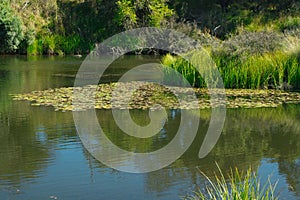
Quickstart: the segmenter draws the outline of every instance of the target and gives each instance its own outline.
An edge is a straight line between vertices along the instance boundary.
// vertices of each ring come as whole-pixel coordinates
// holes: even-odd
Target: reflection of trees
[[[25,178],[33,178],[40,174],[39,170],[42,170],[50,162],[51,152],[56,144],[64,142],[59,138],[76,136],[75,131],[72,125],[72,117],[71,113],[57,113],[46,109],[34,108],[32,109],[23,102],[18,102],[13,104],[15,108],[10,110],[12,117],[10,124],[3,124],[7,128],[2,132],[1,130],[0,151],[0,179],[19,184]],[[65,129],[71,126],[72,133]]]
[[[242,109],[232,109],[228,110],[225,124],[222,135],[211,153],[204,159],[200,160],[198,157],[200,147],[209,124],[210,116],[210,111],[201,111],[201,121],[198,135],[192,145],[184,155],[170,166],[164,169],[151,173],[145,175],[146,190],[150,192],[160,192],[165,191],[176,185],[176,182],[181,182],[189,188],[195,185],[203,186],[205,180],[200,175],[198,168],[210,177],[214,176],[214,173],[218,171],[215,162],[217,162],[224,174],[228,174],[231,168],[237,167],[240,171],[246,171],[250,166],[255,170],[260,164],[261,159],[264,157],[278,159],[279,165],[283,162],[278,158],[285,157],[294,160],[299,157],[300,152],[299,135],[297,135],[299,128],[298,122],[300,106],[289,105],[276,108]],[[129,150],[134,151],[138,150],[142,152],[160,148],[172,139],[178,127],[180,113],[169,113],[169,117],[166,129],[168,133],[172,132],[171,137],[163,137],[159,134],[146,142],[127,136],[119,130],[114,121],[110,111],[97,111],[99,121],[107,136],[117,145]],[[137,123],[142,124],[149,121],[147,111],[137,111],[132,113],[134,119]],[[298,178],[292,174],[290,184],[297,189],[297,182]],[[287,143],[291,146],[287,148]]]
[[[170,120],[165,124],[164,129],[154,136],[150,138],[140,139],[127,135],[117,126],[113,118],[111,110],[104,110],[98,112],[98,119],[100,124],[108,138],[114,143],[118,146],[129,151],[140,152],[150,152],[161,148],[167,144],[173,138],[176,133],[180,119],[180,115],[176,115],[175,119]],[[131,115],[134,121],[138,124],[142,126],[147,125],[150,121],[148,115],[149,111],[142,110],[131,111]],[[168,130],[168,134],[166,134],[166,130]],[[170,118],[170,113],[169,116]]]
[[[293,191],[294,191],[297,196],[300,196],[300,160],[291,160],[288,159],[284,160],[279,160],[279,172],[283,174],[285,174],[286,180],[290,187],[288,188]]]
[[[14,116],[9,123],[4,124],[5,128],[0,141],[1,152],[0,161],[0,173],[1,179],[6,179],[13,182],[19,183],[23,179],[21,178],[29,177],[33,178],[35,175],[34,171],[42,168],[42,161],[49,158],[49,152],[38,143],[35,143],[35,133],[37,124],[32,124],[32,118],[28,109],[24,106],[18,106],[14,112],[9,114]]]
[[[299,171],[300,139],[298,134],[300,130],[300,106],[290,105],[277,108],[243,109],[228,109],[226,123],[221,137],[214,149],[205,159],[198,159],[198,153],[209,123],[210,111],[201,111],[201,122],[198,135],[192,145],[182,157],[167,168],[145,175],[145,183],[148,191],[162,191],[174,186],[176,182],[184,182],[188,187],[194,184],[202,185],[204,181],[196,167],[203,171],[211,177],[216,170],[215,161],[219,164],[225,175],[231,167],[236,167],[241,171],[246,170],[251,164],[254,170],[260,165],[260,160],[264,157],[272,158],[278,162],[280,172],[286,175],[288,183],[293,187],[297,195],[300,195],[299,180]],[[76,137],[71,113],[54,112],[51,108],[37,108],[29,107],[26,102],[11,102],[7,94],[23,92],[47,88],[70,83],[54,78],[48,78],[53,74],[68,71],[68,67],[58,70],[45,66],[48,62],[40,61],[34,61],[37,66],[27,66],[30,70],[25,67],[21,70],[12,70],[4,74],[0,81],[1,92],[0,101],[0,174],[1,180],[20,183],[23,178],[29,177],[33,178],[51,161],[52,151],[55,145],[63,143],[65,139]],[[179,124],[180,112],[170,112],[168,121],[164,131],[153,137],[143,141],[126,135],[119,130],[114,121],[110,111],[98,111],[98,119],[108,137],[116,144],[124,149],[139,152],[145,152],[160,148],[172,140]],[[132,111],[132,116],[140,125],[149,120],[147,111]],[[105,166],[90,158],[90,154],[83,153],[91,160],[91,168],[105,168]],[[12,69],[18,65],[24,65],[23,61],[13,59],[10,63],[14,63]],[[39,70],[37,65],[43,65],[44,70]]]
[[[31,60],[31,62],[26,61],[31,58],[25,57],[8,56],[1,59],[0,64],[0,181],[8,181],[17,184],[21,183],[24,179],[37,177],[42,169],[50,162],[51,152],[54,146],[58,143],[60,138],[65,137],[75,136],[74,127],[71,133],[65,128],[72,126],[72,116],[67,113],[55,113],[52,109],[42,108],[33,108],[29,106],[27,102],[13,102],[8,94],[15,93],[19,93],[59,86],[65,84],[63,80],[55,81],[52,75],[60,71],[64,71],[68,66],[68,62],[57,60],[50,62],[51,58],[41,58],[37,60]],[[69,63],[74,64],[71,59]],[[77,60],[76,65],[80,66]],[[62,65],[60,68],[56,65]]]
[[[174,186],[174,182],[184,180],[191,187],[194,185],[203,185],[204,181],[196,167],[207,174],[209,177],[213,177],[214,173],[218,171],[215,162],[217,162],[224,174],[228,174],[231,168],[237,167],[240,171],[246,171],[251,165],[254,170],[258,168],[263,157],[274,158],[284,157],[289,158],[295,163],[295,159],[299,157],[300,153],[300,135],[297,134],[299,129],[299,114],[300,107],[293,105],[279,107],[275,109],[271,108],[249,109],[232,109],[228,110],[225,124],[222,135],[211,153],[207,157],[202,160],[198,159],[198,153],[205,133],[208,127],[208,123],[210,118],[209,112],[202,111],[201,115],[201,123],[197,137],[195,141],[186,153],[169,168],[163,169],[158,172],[147,174],[146,183],[149,191],[161,191],[162,188]],[[286,170],[281,169],[281,173],[287,173],[288,180],[294,189],[299,191],[300,181],[300,177],[295,174],[299,172],[299,164],[287,165],[287,161],[283,162],[279,159],[278,161],[281,168],[286,168]],[[177,170],[181,168],[187,168],[190,170]]]

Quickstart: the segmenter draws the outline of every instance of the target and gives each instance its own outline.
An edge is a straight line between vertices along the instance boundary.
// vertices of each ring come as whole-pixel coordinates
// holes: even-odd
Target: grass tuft
[[[206,187],[202,190],[196,191],[191,195],[184,198],[186,200],[248,200],[252,199],[255,200],[276,200],[279,198],[276,194],[275,190],[277,185],[277,182],[274,184],[271,183],[270,178],[266,184],[262,185],[260,181],[255,172],[254,173],[250,167],[246,172],[240,172],[236,167],[233,171],[233,168],[228,175],[229,176],[228,181],[218,165],[217,165],[219,172],[220,173],[215,175],[215,180],[210,179],[205,173],[201,172],[207,181]]]
[[[225,88],[248,89],[281,89],[288,90],[300,88],[300,68],[297,54],[290,54],[282,52],[276,52],[272,53],[266,53],[262,55],[250,55],[247,57],[230,57],[218,54],[212,55],[213,60],[214,60],[223,79]],[[174,73],[171,73],[171,68],[178,72],[194,87],[206,87],[204,80],[196,69],[187,61],[180,57],[175,57],[171,55],[167,55],[163,58],[162,62],[165,67],[165,83],[173,85],[181,85],[175,81],[181,78],[175,77]]]

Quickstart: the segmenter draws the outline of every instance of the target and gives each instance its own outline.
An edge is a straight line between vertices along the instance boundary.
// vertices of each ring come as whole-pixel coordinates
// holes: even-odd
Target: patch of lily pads
[[[226,99],[218,98],[213,101],[210,100],[210,92],[206,89],[163,86],[155,83],[137,82],[122,82],[106,84],[92,85],[81,87],[70,87],[50,89],[41,91],[35,91],[25,94],[16,94],[12,95],[13,100],[29,101],[32,106],[50,106],[54,107],[55,111],[79,111],[91,109],[110,109],[114,108],[121,109],[159,109],[163,107],[167,109],[193,109],[197,108],[204,109],[219,105],[226,100],[226,108],[248,108],[271,107],[276,107],[285,103],[291,103],[295,104],[300,103],[300,92],[290,92],[278,90],[261,90],[239,89],[226,89]]]

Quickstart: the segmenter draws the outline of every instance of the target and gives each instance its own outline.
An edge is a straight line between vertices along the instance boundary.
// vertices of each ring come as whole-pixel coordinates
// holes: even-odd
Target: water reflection
[[[282,174],[284,174],[288,184],[289,188],[290,191],[295,192],[296,196],[300,197],[300,160],[298,159],[296,160],[283,160],[279,162],[279,172]]]
[[[209,124],[211,114],[209,110],[200,111],[200,125],[197,136],[188,151],[175,162],[162,170],[146,174],[135,175],[119,172],[111,169],[95,160],[82,146],[76,134],[72,113],[54,112],[53,108],[41,107],[30,107],[27,102],[12,102],[8,94],[56,87],[71,86],[73,82],[73,78],[52,76],[56,74],[75,74],[81,62],[73,58],[37,58],[33,59],[9,57],[0,59],[0,197],[6,199],[46,199],[53,195],[61,199],[177,199],[193,189],[203,186],[206,180],[199,174],[199,169],[211,177],[217,169],[215,163],[217,161],[224,173],[229,172],[230,167],[237,167],[241,170],[245,170],[251,165],[266,180],[268,174],[273,173],[272,181],[280,180],[278,187],[282,196],[288,199],[295,199],[300,198],[300,113],[300,105],[284,105],[277,108],[243,109],[228,109],[226,123],[219,141],[211,153],[204,159],[198,159],[198,153]],[[140,152],[146,152],[159,149],[169,143],[174,137],[179,125],[181,111],[173,110],[168,111],[168,121],[160,133],[148,139],[137,139],[124,134],[116,125],[112,117],[111,111],[97,111],[98,121],[109,139],[117,145],[129,151]],[[130,114],[137,124],[149,124],[148,112],[135,110]],[[126,157],[118,162],[126,162]],[[193,115],[199,115],[196,111]]]
[[[212,177],[217,170],[215,162],[217,162],[226,175],[230,169],[237,167],[241,170],[247,170],[250,165],[255,170],[262,166],[262,161],[268,158],[272,164],[278,162],[279,168],[279,173],[284,174],[295,179],[300,180],[297,176],[287,174],[293,172],[290,167],[284,171],[281,165],[287,162],[281,158],[287,158],[293,162],[298,161],[300,154],[299,113],[300,109],[300,105],[284,105],[278,108],[240,109],[230,109],[227,116],[225,126],[221,137],[214,149],[205,159],[199,160],[198,155],[199,149],[209,124],[210,116],[210,112],[208,109],[200,112],[201,123],[197,137],[187,152],[178,160],[170,166],[160,171],[151,173],[146,176],[147,189],[152,192],[159,193],[165,190],[172,190],[174,185],[181,184],[192,188],[196,185],[204,185],[204,180],[199,175],[198,168],[203,171],[208,175]],[[173,138],[172,134],[176,128],[181,113],[170,110],[169,115],[166,131],[171,134],[170,140],[165,140],[158,137],[154,137],[146,143],[140,142],[127,136],[122,135],[114,122],[110,111],[98,111],[98,116],[106,116],[99,121],[106,132],[107,136],[118,145],[133,151],[139,148],[145,148],[162,147]],[[285,184],[290,185],[291,191],[295,190],[295,194],[298,195],[296,181],[290,182],[288,177]],[[147,119],[147,112],[141,111],[135,111],[139,113],[140,120]],[[261,174],[265,176],[274,172],[270,169],[267,174]],[[273,181],[282,177],[274,176]],[[288,193],[287,190],[282,193]],[[283,185],[278,186],[283,188]]]

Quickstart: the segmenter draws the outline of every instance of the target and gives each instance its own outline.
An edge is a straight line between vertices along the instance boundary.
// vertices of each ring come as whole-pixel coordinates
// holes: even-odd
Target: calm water
[[[270,174],[272,182],[278,181],[278,189],[282,199],[300,199],[300,105],[284,105],[278,108],[262,109],[232,109],[227,111],[226,123],[219,141],[211,153],[204,159],[199,159],[197,155],[210,120],[210,111],[201,111],[201,120],[198,135],[193,143],[186,153],[170,166],[155,172],[144,174],[128,174],[111,169],[94,159],[83,147],[76,133],[72,113],[55,112],[51,107],[30,107],[28,102],[12,102],[8,94],[21,93],[37,90],[67,86],[72,86],[76,72],[81,63],[82,59],[70,57],[61,58],[47,57],[34,58],[3,56],[0,59],[0,199],[8,200],[13,199],[49,199],[57,197],[59,199],[157,199],[177,199],[204,185],[205,181],[199,172],[199,168],[211,177],[216,169],[215,161],[219,164],[225,173],[232,167],[238,167],[241,171],[251,166],[258,171],[262,181],[266,181]],[[123,135],[114,122],[110,111],[97,111],[98,119],[106,134],[114,143],[127,150],[141,152],[159,149],[173,139],[180,119],[180,111],[170,110],[168,114],[168,121],[161,132],[150,139],[141,141]],[[119,62],[115,63],[108,73],[105,81],[115,79],[116,75],[126,71],[128,67],[155,60],[148,57],[135,59],[129,57]],[[147,123],[149,119],[146,111],[135,110],[131,114],[138,123]]]

